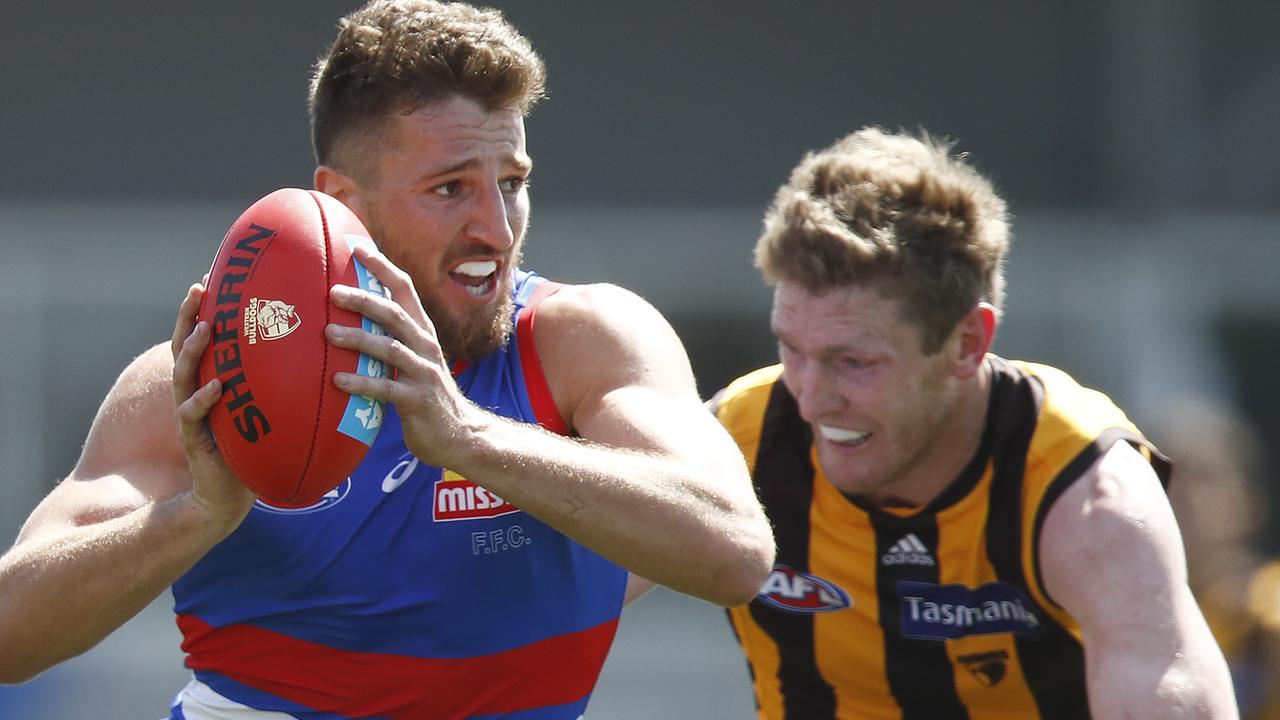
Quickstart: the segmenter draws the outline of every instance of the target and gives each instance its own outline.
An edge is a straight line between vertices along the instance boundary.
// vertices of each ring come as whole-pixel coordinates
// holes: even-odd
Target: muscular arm
[[[1040,553],[1045,584],[1048,593],[1079,621],[1083,630],[1090,708],[1095,718],[1236,718],[1237,714],[1228,668],[1187,585],[1184,552],[1172,512],[1152,468],[1131,446],[1121,443],[1109,450],[1088,473],[1063,494],[1048,513],[1042,531]]]
[[[537,443],[493,437],[475,457],[501,487],[494,490],[536,515],[552,519],[557,528],[637,574],[683,592],[726,605],[736,605],[755,595],[772,562],[772,538],[753,493],[742,455],[701,403],[681,344],[662,316],[636,296],[611,286],[566,287],[543,304],[536,328],[536,342],[558,406],[585,443],[539,433]],[[520,471],[504,479],[498,469],[523,465]]]
[[[158,346],[138,357],[121,375],[99,409],[76,467],[32,512],[11,549],[0,557],[0,683],[23,682],[57,663],[88,650],[147,605],[239,523],[253,499],[217,461],[210,467],[212,446],[193,447],[207,441],[201,420],[218,395],[218,387],[194,389],[194,362],[203,348],[204,329],[183,349],[176,378],[170,346]],[[184,339],[192,328],[195,305],[189,296],[177,326]],[[203,482],[193,487],[191,467],[200,467]],[[189,399],[175,409],[175,394],[180,391]],[[195,453],[189,467],[184,445]]]
[[[457,471],[632,572],[676,590],[724,605],[736,605],[755,595],[773,560],[773,538],[750,484],[743,459],[727,435],[701,405],[684,351],[671,328],[652,307],[630,293],[609,286],[567,287],[544,302],[535,327],[535,341],[558,406],[581,439],[567,438],[492,415],[460,397],[442,368],[429,321],[416,305],[408,279],[378,256],[366,263],[380,273],[404,311],[370,307],[386,301],[338,287],[334,301],[381,321],[398,339],[364,337],[362,348],[399,368],[397,380],[355,380],[358,389],[398,404],[410,449],[422,459]],[[419,337],[410,320],[427,332]]]

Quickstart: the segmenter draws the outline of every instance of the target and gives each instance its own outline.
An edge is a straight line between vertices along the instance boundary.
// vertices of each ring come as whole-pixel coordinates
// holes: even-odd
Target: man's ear
[[[955,368],[957,376],[965,378],[972,376],[982,364],[994,340],[998,324],[998,319],[994,307],[985,302],[980,302],[964,316],[957,325],[958,343]]]
[[[332,166],[326,165],[320,165],[315,170],[313,180],[314,188],[339,200],[355,213],[362,221],[366,221],[365,207],[360,187],[352,177]]]

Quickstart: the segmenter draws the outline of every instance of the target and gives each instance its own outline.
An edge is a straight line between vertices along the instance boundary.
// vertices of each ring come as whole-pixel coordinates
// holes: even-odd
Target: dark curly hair
[[[317,61],[308,93],[313,145],[317,163],[345,168],[364,155],[379,123],[391,112],[410,113],[427,104],[457,96],[470,98],[488,110],[512,106],[526,114],[545,93],[545,67],[528,41],[496,10],[430,0],[374,0],[340,20],[338,34],[328,53]]]

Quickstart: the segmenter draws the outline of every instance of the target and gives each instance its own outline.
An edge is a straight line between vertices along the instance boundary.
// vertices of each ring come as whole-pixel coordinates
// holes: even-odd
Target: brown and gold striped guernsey
[[[1072,720],[1089,717],[1079,625],[1044,592],[1035,553],[1043,518],[1054,500],[1116,441],[1129,440],[1149,457],[1164,480],[1168,465],[1106,396],[1082,387],[1056,368],[987,357],[994,376],[988,417],[978,452],[959,476],[929,506],[899,513],[864,505],[842,494],[825,479],[812,446],[812,435],[780,378],[781,366],[772,366],[737,379],[719,397],[715,412],[747,457],[756,488],[776,531],[778,554],[776,567],[755,601],[729,611],[735,633],[749,660],[760,718],[772,720],[885,719],[922,720]]]

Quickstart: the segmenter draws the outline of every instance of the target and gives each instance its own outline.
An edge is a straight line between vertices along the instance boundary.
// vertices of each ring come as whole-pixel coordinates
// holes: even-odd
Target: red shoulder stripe
[[[545,280],[533,293],[520,314],[515,331],[527,393],[538,422],[544,429],[564,435],[572,435],[572,430],[557,408],[538,355],[534,340],[534,327],[536,312],[542,300],[559,290],[563,284]]]

